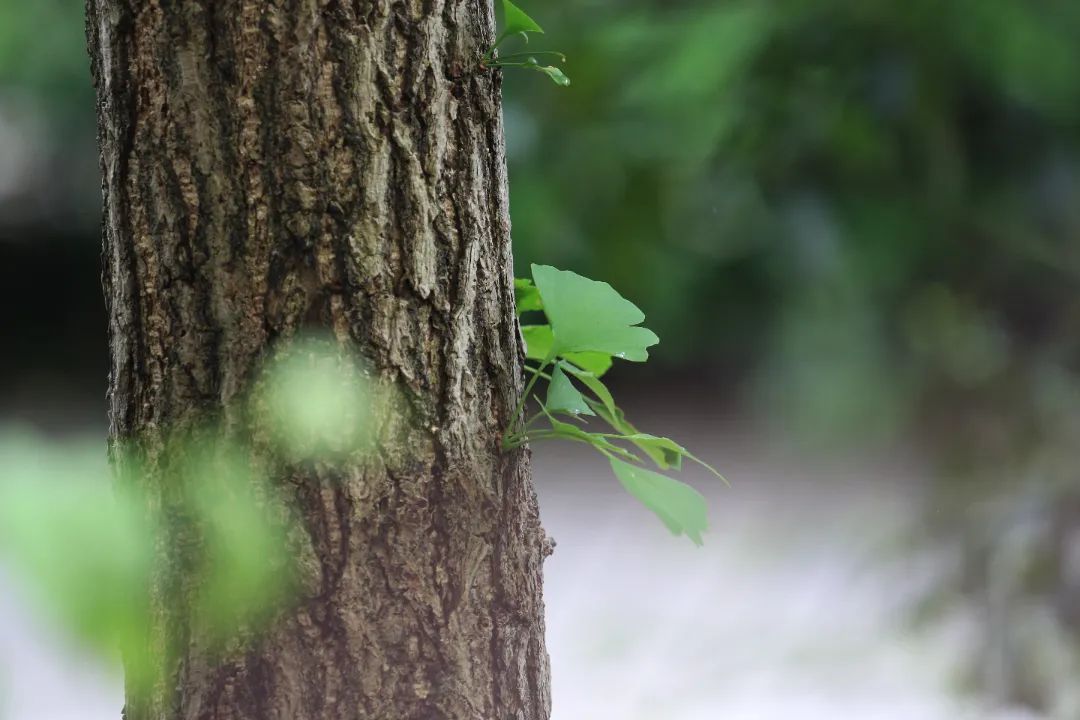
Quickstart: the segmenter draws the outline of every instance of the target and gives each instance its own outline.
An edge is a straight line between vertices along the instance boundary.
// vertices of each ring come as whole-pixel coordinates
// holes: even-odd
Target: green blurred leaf
[[[372,422],[374,416],[387,411],[378,401],[361,367],[333,341],[307,339],[282,349],[269,365],[265,384],[257,398],[269,411],[270,427],[280,445],[295,457],[326,459],[368,449],[373,431]]]
[[[609,458],[613,471],[626,490],[656,514],[674,535],[685,534],[697,545],[703,545],[702,533],[707,530],[707,509],[704,497],[693,488],[686,484],[649,470],[635,466],[614,458]]]
[[[574,415],[595,415],[580,392],[575,388],[561,367],[557,365],[552,373],[548,388],[547,399],[545,405],[550,412],[564,412]]]
[[[191,448],[187,454],[185,472],[186,502],[197,521],[203,546],[200,595],[201,617],[217,635],[223,637],[240,621],[250,621],[273,609],[289,588],[283,528],[273,522],[270,511],[273,495],[264,475],[254,466],[249,453],[240,448],[227,447],[217,451],[206,448]]]
[[[143,641],[139,597],[147,586],[154,540],[151,528],[143,522],[141,507],[127,494],[113,493],[102,448],[55,447],[30,436],[5,441],[0,449],[0,554],[17,574],[26,580],[45,610],[79,639],[110,656],[118,649],[132,650]]]
[[[564,271],[548,266],[532,265],[534,281],[540,292],[554,339],[553,350],[558,354],[573,352],[598,352],[633,361],[644,361],[648,359],[647,348],[660,341],[651,330],[637,325],[644,320],[644,314],[632,303],[621,296],[607,283],[591,280],[569,271]]]
[[[115,480],[106,465],[104,448],[96,443],[85,451],[79,446],[53,444],[23,436],[0,439],[0,557],[25,581],[43,607],[63,628],[107,657],[123,650],[128,681],[136,686],[154,682],[157,670],[165,663],[160,648],[150,649],[146,614],[151,577],[162,577],[155,565],[164,547],[191,572],[192,587],[198,587],[198,617],[214,642],[233,637],[238,623],[268,616],[290,587],[282,524],[272,521],[273,493],[251,463],[248,452],[239,448],[210,446],[187,439],[178,442],[167,459],[157,458],[153,483],[143,476],[143,464],[133,449],[114,448]]]

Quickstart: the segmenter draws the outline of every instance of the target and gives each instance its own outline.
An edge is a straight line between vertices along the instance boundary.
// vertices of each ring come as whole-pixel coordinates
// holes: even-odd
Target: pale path
[[[538,447],[535,460],[544,523],[559,545],[546,567],[548,633],[554,673],[554,720],[983,720],[1002,717],[954,696],[955,673],[966,647],[970,619],[963,616],[917,634],[909,629],[904,613],[909,601],[931,578],[941,558],[913,558],[897,543],[916,517],[917,485],[908,475],[919,471],[913,462],[806,471],[803,464],[728,438],[723,452],[703,433],[685,440],[724,468],[734,483],[731,490],[697,472],[686,475],[710,496],[713,524],[702,549],[674,537],[623,493],[600,458],[553,444]],[[122,702],[119,681],[86,657],[77,655],[37,621],[7,580],[0,579],[0,715],[5,720],[117,720]]]
[[[963,613],[919,634],[911,630],[908,607],[944,564],[945,558],[912,557],[905,544],[918,511],[917,463],[884,463],[807,471],[804,463],[776,458],[779,453],[727,438],[724,453],[703,433],[685,441],[723,469],[733,483],[730,489],[699,471],[685,473],[710,499],[712,528],[702,549],[673,536],[622,491],[601,459],[551,446],[538,448],[536,464],[544,523],[559,545],[546,566],[549,641],[552,658],[555,720],[979,720],[1032,718],[1023,714],[997,714],[955,696],[957,670],[970,647],[972,619]]]

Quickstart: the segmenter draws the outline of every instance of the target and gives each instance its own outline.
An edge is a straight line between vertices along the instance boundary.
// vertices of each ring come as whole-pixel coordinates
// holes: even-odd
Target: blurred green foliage
[[[155,636],[146,615],[154,600],[171,608],[187,607],[200,636],[219,645],[271,618],[301,582],[289,538],[298,530],[274,478],[296,464],[325,467],[337,462],[363,462],[372,443],[372,416],[386,422],[389,406],[372,406],[368,383],[351,355],[325,339],[303,338],[282,346],[261,371],[251,402],[253,438],[271,438],[270,445],[233,441],[222,427],[173,428],[160,443],[152,437],[115,442],[111,470],[103,443],[49,441],[33,433],[0,426],[0,563],[15,572],[49,615],[79,639],[110,657],[121,650],[130,682],[155,682],[169,648]],[[190,589],[172,596],[180,586]]]
[[[135,504],[116,500],[110,487],[104,449],[100,443],[66,444],[61,451],[34,434],[8,429],[0,437],[0,558],[17,572],[33,576],[37,601],[53,616],[63,620],[78,638],[111,651],[135,647],[139,641],[139,624],[133,621],[140,606],[136,589],[143,586],[150,571],[152,543],[148,541],[141,512]]]
[[[130,683],[151,683],[162,659],[149,656],[162,650],[148,634],[147,603],[154,582],[161,584],[168,570],[155,549],[170,546],[197,570],[189,579],[196,588],[194,619],[213,641],[233,637],[241,625],[249,627],[275,610],[290,588],[282,524],[273,518],[266,480],[238,446],[185,443],[175,449],[172,466],[177,498],[146,483],[134,454],[118,462],[119,476],[112,480],[103,443],[52,442],[33,434],[0,427],[0,563],[14,574],[44,613],[79,640],[111,660],[122,652]]]
[[[567,51],[575,85],[560,92],[506,79],[514,231],[519,271],[531,261],[553,262],[611,282],[646,310],[666,349],[657,358],[668,363],[721,362],[736,369],[790,430],[855,439],[890,435],[919,417],[925,390],[946,379],[965,387],[992,384],[1035,352],[1069,354],[1042,341],[1061,337],[1077,309],[1073,290],[1080,273],[1080,82],[1080,4],[1065,0],[1030,3],[1013,0],[961,0],[950,2],[692,0],[674,3],[590,1],[544,12],[548,32]]]
[[[350,356],[335,351],[335,343],[326,337],[312,337],[280,352],[271,362],[265,374],[266,384],[255,394],[253,410],[270,419],[269,428],[272,441],[292,460],[345,458],[351,453],[368,451],[373,432],[372,423],[390,413],[389,400],[375,394],[362,367]]]
[[[23,94],[24,101],[33,102],[44,111],[43,120],[62,132],[71,123],[93,124],[93,96],[82,16],[84,9],[83,3],[68,0],[0,0],[0,95],[14,91]]]

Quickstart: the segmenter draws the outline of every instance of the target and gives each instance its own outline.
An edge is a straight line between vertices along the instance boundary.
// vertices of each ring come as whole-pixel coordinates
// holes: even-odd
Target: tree
[[[515,319],[499,77],[477,63],[494,32],[489,4],[459,0],[419,3],[88,0],[87,34],[97,95],[104,201],[103,281],[109,315],[111,437],[114,445],[137,441],[145,455],[149,495],[166,498],[168,435],[213,419],[228,435],[251,436],[253,420],[245,398],[271,346],[315,327],[358,349],[379,377],[398,384],[412,420],[402,432],[380,436],[377,462],[355,467],[278,466],[274,480],[303,531],[298,543],[312,552],[297,600],[262,633],[239,633],[222,651],[198,633],[192,610],[199,587],[186,562],[193,540],[181,525],[159,549],[148,599],[148,649],[164,666],[149,688],[128,684],[126,720],[201,718],[538,720],[549,716],[549,679],[543,629],[541,564],[550,546],[540,526],[525,452],[501,453],[499,439],[519,398],[523,351]]]

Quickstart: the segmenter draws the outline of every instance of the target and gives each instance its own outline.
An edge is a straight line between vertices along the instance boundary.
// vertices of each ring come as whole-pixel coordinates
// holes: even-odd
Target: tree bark
[[[301,545],[310,552],[299,598],[264,632],[237,640],[219,655],[192,628],[191,597],[199,591],[174,545],[160,548],[148,600],[149,650],[165,658],[162,677],[148,689],[128,684],[127,720],[338,719],[542,720],[549,717],[549,678],[544,640],[541,565],[550,545],[540,526],[525,453],[500,454],[499,439],[520,394],[522,350],[514,316],[505,160],[498,75],[479,70],[477,59],[493,35],[492,9],[486,0],[87,0],[88,41],[97,91],[104,199],[103,281],[109,313],[111,436],[163,447],[168,430],[214,419],[231,435],[252,437],[244,401],[271,346],[315,325],[359,350],[379,375],[403,389],[413,420],[406,433],[381,438],[377,462],[337,470],[284,468],[273,479],[302,526]],[[147,484],[164,483],[164,474],[149,473]]]

